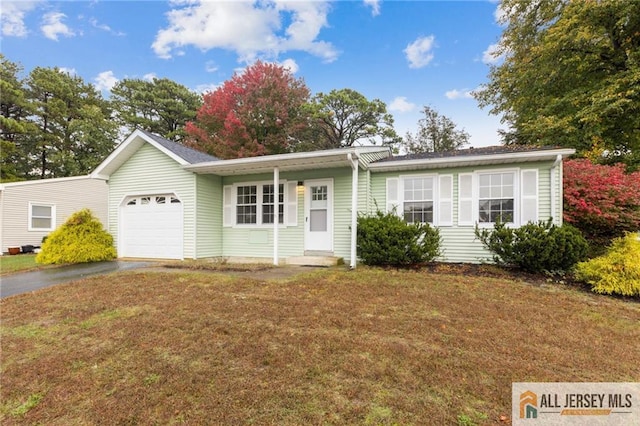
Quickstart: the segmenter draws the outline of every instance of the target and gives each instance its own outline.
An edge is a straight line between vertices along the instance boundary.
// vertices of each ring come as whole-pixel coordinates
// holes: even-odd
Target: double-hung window
[[[223,190],[223,218],[224,226],[245,225],[273,225],[277,210],[278,224],[285,224],[285,205],[287,205],[288,213],[287,225],[296,224],[297,204],[296,182],[281,183],[278,187],[278,200],[276,204],[275,198],[274,183],[247,183],[225,186]]]
[[[237,186],[236,211],[236,224],[257,224],[257,185]]]
[[[491,173],[479,173],[478,178],[478,219],[479,223],[493,223],[498,222],[507,223],[511,223],[515,222],[515,172],[493,172]]]
[[[262,187],[262,224],[274,224],[274,210],[275,212],[274,201],[275,196],[273,184],[264,184]],[[278,224],[284,224],[284,184],[279,184],[278,193]]]
[[[388,212],[394,212],[404,219],[407,223],[427,223],[434,226],[453,226],[453,174],[433,174],[431,175],[410,175],[386,178],[386,204]]]
[[[434,177],[405,177],[403,180],[403,196],[404,194],[402,209],[405,221],[409,223],[433,223],[434,213]]]
[[[28,231],[49,231],[54,229],[55,219],[55,205],[49,204],[29,203],[29,214]]]

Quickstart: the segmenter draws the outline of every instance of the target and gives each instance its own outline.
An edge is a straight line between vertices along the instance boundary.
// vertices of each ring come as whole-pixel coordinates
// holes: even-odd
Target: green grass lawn
[[[87,279],[1,300],[2,384],[0,391],[0,424],[28,424],[328,424],[401,425],[510,424],[512,381],[540,381],[615,382],[640,380],[640,306],[639,302],[594,295],[567,286],[526,283],[512,277],[499,278],[457,274],[360,268],[356,271],[325,269],[282,280],[254,279],[208,272],[131,272]]]
[[[33,269],[39,266],[35,261],[35,254],[21,254],[17,255],[6,255],[0,256],[0,274],[12,273],[23,270]]]

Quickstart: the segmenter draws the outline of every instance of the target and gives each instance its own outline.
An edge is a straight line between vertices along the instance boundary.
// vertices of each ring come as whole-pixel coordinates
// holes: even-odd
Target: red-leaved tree
[[[622,164],[610,165],[597,165],[586,159],[568,160],[564,164],[564,219],[580,229],[588,239],[598,241],[607,240],[625,233],[640,230],[640,172],[627,174]]]
[[[216,90],[204,95],[204,102],[198,113],[195,121],[187,123],[185,128],[189,138],[188,145],[223,159],[245,157],[290,152],[297,140],[296,135],[308,125],[303,106],[308,102],[310,92],[302,79],[297,79],[285,68],[279,65],[258,61],[241,72],[237,73]]]

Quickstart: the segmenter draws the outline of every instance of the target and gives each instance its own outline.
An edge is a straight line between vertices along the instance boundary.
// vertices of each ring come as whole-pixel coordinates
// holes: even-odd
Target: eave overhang
[[[350,167],[349,153],[352,158],[360,158],[360,154],[370,152],[380,152],[388,149],[377,147],[355,147],[320,151],[280,154],[255,157],[242,158],[208,162],[184,166],[184,169],[200,174],[211,174],[223,176],[270,173],[277,167],[280,172]],[[359,161],[360,168],[366,169],[370,164],[363,161]]]
[[[483,155],[471,155],[436,158],[417,159],[413,160],[385,161],[369,164],[369,169],[374,172],[410,171],[462,167],[509,164],[517,163],[530,162],[555,161],[559,154],[563,159],[574,154],[576,150],[562,148],[537,151],[517,152]]]

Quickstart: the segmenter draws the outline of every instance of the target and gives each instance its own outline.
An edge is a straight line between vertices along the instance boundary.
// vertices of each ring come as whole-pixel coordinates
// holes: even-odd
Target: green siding
[[[211,175],[196,175],[196,201],[197,205],[196,216],[196,258],[208,257],[222,256],[222,180],[220,177]]]
[[[323,169],[299,172],[286,172],[280,173],[280,179],[288,181],[303,181],[311,179],[324,179],[333,178],[334,186],[334,197],[333,202],[334,212],[334,255],[348,258],[350,251],[351,190],[351,168],[342,168],[340,169]],[[271,225],[262,227],[222,227],[223,245],[222,250],[223,256],[258,257],[271,258],[273,254],[273,229]],[[298,196],[297,203],[297,226],[283,227],[279,228],[279,257],[300,256],[304,254],[304,192],[300,186],[297,192]],[[267,182],[273,179],[273,174],[261,174],[257,175],[224,177],[222,183],[224,185],[246,182]]]
[[[149,144],[145,144],[109,178],[109,231],[113,235],[117,248],[119,208],[121,203],[126,196],[160,193],[176,193],[182,202],[183,208],[184,232],[184,258],[195,258],[195,175],[191,172],[183,170],[179,164]]]
[[[478,262],[491,261],[491,254],[483,248],[481,244],[475,237],[473,226],[458,226],[458,174],[486,170],[512,169],[517,168],[522,170],[529,169],[538,169],[538,216],[540,220],[546,220],[550,215],[551,210],[550,171],[553,162],[537,162],[533,163],[521,163],[498,165],[424,170],[405,172],[387,172],[371,174],[371,196],[374,201],[383,210],[386,205],[386,178],[418,174],[434,173],[441,174],[453,174],[453,212],[454,226],[446,227],[440,227],[443,254],[439,260],[449,262]],[[561,210],[562,202],[561,193],[556,191],[556,211]],[[372,205],[370,213],[375,211],[376,207]],[[560,187],[561,176],[557,181]]]

